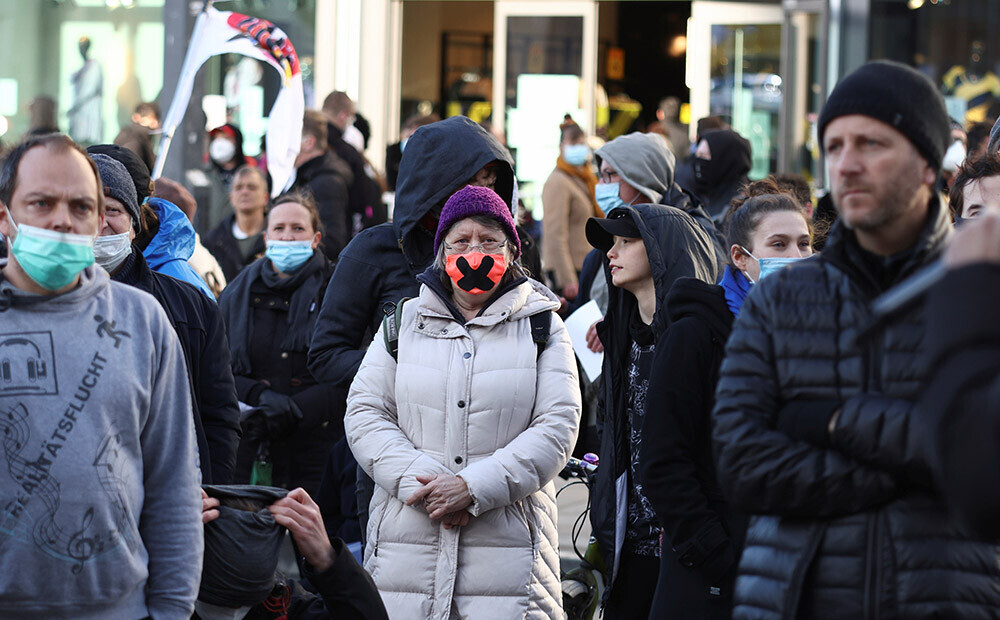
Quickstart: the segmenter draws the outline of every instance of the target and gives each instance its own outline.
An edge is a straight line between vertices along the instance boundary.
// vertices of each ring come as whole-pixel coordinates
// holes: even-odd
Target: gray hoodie
[[[675,158],[663,137],[657,134],[631,133],[617,138],[609,142],[596,151],[595,155],[603,160],[607,160],[610,166],[630,185],[650,198],[651,203],[658,203],[674,181]]]
[[[189,618],[198,591],[203,547],[198,467],[189,388],[182,352],[166,316],[153,296],[110,280],[104,270],[94,264],[83,272],[80,286],[67,293],[51,297],[31,295],[0,281],[0,304],[10,300],[14,305],[0,312],[0,434],[3,451],[0,478],[0,601],[0,618]]]

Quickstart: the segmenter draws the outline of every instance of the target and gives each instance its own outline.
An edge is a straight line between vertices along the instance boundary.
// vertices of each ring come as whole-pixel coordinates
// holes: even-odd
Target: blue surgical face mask
[[[606,214],[616,207],[626,206],[619,196],[620,188],[619,183],[600,183],[595,186],[595,197],[599,208]]]
[[[56,291],[69,285],[87,267],[95,262],[94,249],[95,236],[64,233],[22,224],[17,224],[7,210],[8,217],[14,233],[10,251],[25,274],[41,287],[49,291]]]
[[[283,273],[291,273],[302,267],[311,257],[314,252],[311,240],[299,241],[290,241],[268,240],[265,254],[279,271]]]
[[[590,148],[585,144],[576,144],[563,147],[563,159],[572,166],[581,166],[585,164],[590,154]]]
[[[758,262],[759,268],[759,272],[758,282],[766,277],[787,266],[797,261],[801,260],[805,257],[770,257],[758,258],[740,245],[740,249],[748,256]],[[756,283],[750,278],[747,274],[747,279],[752,283]]]

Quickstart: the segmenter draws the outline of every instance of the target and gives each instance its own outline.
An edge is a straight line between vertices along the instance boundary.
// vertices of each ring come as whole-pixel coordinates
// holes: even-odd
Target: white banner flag
[[[288,188],[294,180],[294,161],[299,152],[304,108],[303,86],[298,56],[292,44],[284,32],[269,21],[232,12],[224,12],[208,7],[197,18],[190,43],[172,101],[163,123],[164,139],[153,173],[154,180],[161,175],[166,153],[176,127],[181,123],[190,101],[195,75],[204,62],[213,56],[229,53],[240,54],[266,62],[282,75],[283,85],[269,114],[266,135],[267,168],[272,180],[272,198]]]

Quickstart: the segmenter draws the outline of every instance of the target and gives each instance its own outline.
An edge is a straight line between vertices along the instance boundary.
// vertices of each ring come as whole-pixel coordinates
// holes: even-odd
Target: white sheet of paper
[[[600,320],[603,316],[596,302],[591,300],[576,311],[566,319],[565,324],[573,345],[574,350],[588,378],[592,382],[602,373],[603,353],[594,353],[587,347],[586,336],[587,331],[594,322]]]

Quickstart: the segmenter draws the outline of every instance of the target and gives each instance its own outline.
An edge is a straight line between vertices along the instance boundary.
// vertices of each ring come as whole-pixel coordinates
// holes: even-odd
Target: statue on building
[[[81,37],[78,44],[84,63],[82,67],[71,75],[72,91],[72,106],[67,112],[69,123],[69,135],[76,141],[83,144],[93,144],[103,142],[102,104],[103,100],[103,73],[99,62],[88,57],[91,44],[89,37]]]

